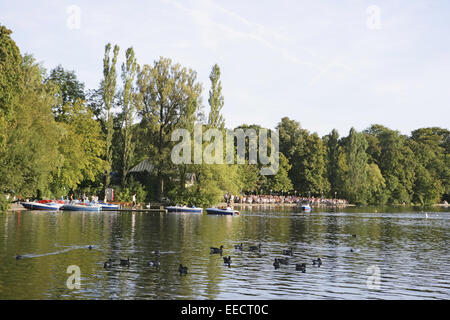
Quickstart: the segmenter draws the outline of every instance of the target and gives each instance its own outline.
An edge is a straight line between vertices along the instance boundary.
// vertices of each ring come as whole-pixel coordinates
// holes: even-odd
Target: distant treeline
[[[30,54],[22,55],[6,27],[0,25],[0,204],[3,209],[9,204],[13,195],[25,198],[58,198],[72,194],[103,195],[105,187],[114,187],[116,200],[130,201],[133,194],[137,193],[137,200],[141,202],[169,199],[173,202],[200,205],[217,204],[225,193],[277,193],[344,198],[355,204],[369,204],[402,203],[431,204],[448,197],[450,185],[450,131],[442,128],[425,128],[414,130],[409,137],[380,125],[374,125],[362,132],[351,129],[346,137],[340,137],[336,129],[323,138],[302,128],[298,122],[285,117],[278,123],[280,159],[278,173],[272,176],[261,176],[259,164],[188,164],[176,165],[170,161],[171,151],[176,142],[171,141],[171,134],[178,128],[192,130],[196,122],[203,123],[204,130],[211,128],[225,129],[225,120],[221,112],[224,105],[219,66],[213,65],[211,73],[207,116],[201,98],[203,87],[197,80],[197,73],[162,57],[151,64],[138,64],[132,47],[125,50],[125,61],[117,71],[118,46],[106,45],[103,60],[103,78],[97,89],[87,90],[74,73],[59,66],[47,72]],[[131,168],[145,160],[148,171],[130,172]],[[244,124],[238,128],[260,130],[261,126]]]

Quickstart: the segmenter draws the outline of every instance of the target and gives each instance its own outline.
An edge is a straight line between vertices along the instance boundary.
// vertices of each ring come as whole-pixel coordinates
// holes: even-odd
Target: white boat
[[[74,203],[70,204],[66,204],[62,206],[61,210],[72,211],[100,211],[102,207],[98,204],[89,204],[77,203]]]
[[[302,211],[309,212],[311,211],[311,208],[309,204],[305,204],[301,205],[301,207]]]
[[[32,210],[37,210],[54,211],[58,211],[64,204],[59,202],[49,201],[44,200],[40,201],[26,202],[21,202],[21,205],[27,209]]]
[[[103,203],[99,203],[97,204],[101,206],[101,210],[104,211],[113,211],[118,210],[120,209],[120,205],[118,204]]]
[[[206,208],[207,214],[220,215],[238,215],[240,214],[239,211],[233,209],[229,207],[227,208]]]
[[[179,206],[168,206],[164,208],[168,210],[168,212],[175,212],[192,213],[202,213],[204,209],[195,207]]]

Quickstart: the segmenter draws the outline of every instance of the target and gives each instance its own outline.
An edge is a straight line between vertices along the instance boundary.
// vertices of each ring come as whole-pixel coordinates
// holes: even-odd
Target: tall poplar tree
[[[122,98],[123,132],[123,137],[124,141],[122,159],[122,185],[125,185],[127,173],[130,168],[130,161],[134,148],[132,144],[132,131],[133,117],[136,107],[136,93],[133,85],[136,77],[137,65],[134,51],[132,47],[127,49],[126,54],[126,62],[122,66],[122,78],[124,87],[123,88]]]
[[[104,107],[106,114],[105,124],[106,130],[106,150],[105,154],[107,165],[105,175],[105,187],[108,187],[110,183],[110,175],[112,163],[112,155],[111,148],[113,133],[113,120],[112,109],[114,97],[116,89],[116,68],[117,58],[119,51],[119,47],[115,44],[112,59],[110,57],[111,45],[109,42],[105,47],[105,54],[103,62],[103,72],[104,78],[101,84]]]
[[[210,111],[208,121],[208,125],[212,127],[223,129],[225,125],[224,119],[221,113],[224,103],[224,98],[222,94],[222,88],[220,78],[220,68],[216,63],[213,67],[209,77],[211,81],[211,88],[209,92],[209,97],[208,101],[210,106]]]

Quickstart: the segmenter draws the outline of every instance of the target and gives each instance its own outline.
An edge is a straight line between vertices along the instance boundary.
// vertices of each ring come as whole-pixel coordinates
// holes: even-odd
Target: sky
[[[436,126],[450,129],[450,0],[390,0],[384,1],[342,0],[338,1],[260,0],[232,0],[66,1],[62,0],[12,1],[0,0],[0,23],[13,31],[12,36],[22,53],[31,53],[48,71],[60,64],[66,69],[75,71],[79,80],[89,89],[98,88],[102,75],[102,61],[106,43],[118,44],[120,48],[118,71],[124,59],[126,48],[133,47],[139,64],[151,64],[162,56],[197,72],[199,82],[203,83],[203,106],[208,113],[209,74],[214,63],[219,65],[225,103],[223,111],[227,127],[232,128],[242,124],[257,124],[273,129],[286,116],[299,122],[303,128],[323,136],[336,127],[341,136],[347,135],[351,127],[361,132],[372,124],[381,124],[407,135],[416,128]]]

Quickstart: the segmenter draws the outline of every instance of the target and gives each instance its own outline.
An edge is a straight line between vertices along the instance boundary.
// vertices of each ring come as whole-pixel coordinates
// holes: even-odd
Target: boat
[[[101,206],[101,210],[104,211],[111,211],[120,210],[121,206],[119,204],[103,203],[96,203]]]
[[[310,205],[306,204],[302,204],[301,206],[301,210],[306,212],[310,212],[311,210],[311,209]]]
[[[94,211],[98,212],[99,211],[102,209],[101,205],[97,204],[93,204],[87,203],[88,204],[78,203],[71,203],[63,205],[61,209],[67,211]]]
[[[207,208],[206,210],[207,214],[218,215],[238,215],[240,214],[239,211],[233,209],[229,207],[227,208]]]
[[[29,210],[38,210],[53,211],[57,211],[64,205],[63,201],[43,200],[39,200],[41,201],[24,202],[20,202],[22,206]]]
[[[195,207],[179,206],[168,206],[164,208],[167,209],[168,212],[174,212],[193,213],[202,213],[204,209]]]

